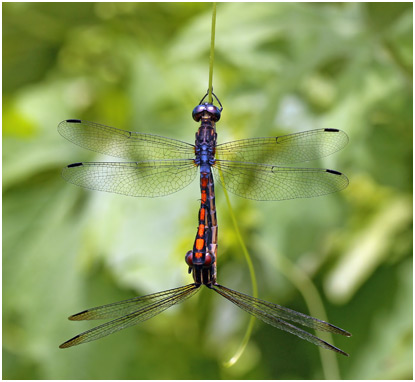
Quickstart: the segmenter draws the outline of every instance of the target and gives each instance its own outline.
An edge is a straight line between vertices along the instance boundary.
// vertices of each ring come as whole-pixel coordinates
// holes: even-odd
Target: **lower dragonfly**
[[[217,229],[216,212],[214,202],[214,185],[211,173],[209,177],[201,180],[201,205],[198,216],[198,227],[193,249],[187,252],[185,260],[193,277],[194,283],[185,286],[98,307],[85,310],[68,318],[75,321],[84,320],[109,319],[113,320],[78,335],[60,345],[60,348],[67,348],[99,339],[103,337],[151,318],[172,306],[184,301],[200,290],[200,286],[203,285],[216,292],[255,317],[279,329],[286,331],[323,348],[348,356],[346,352],[336,347],[287,321],[318,330],[351,337],[350,333],[338,327],[326,322],[276,304],[255,298],[228,288],[217,283],[216,276]]]

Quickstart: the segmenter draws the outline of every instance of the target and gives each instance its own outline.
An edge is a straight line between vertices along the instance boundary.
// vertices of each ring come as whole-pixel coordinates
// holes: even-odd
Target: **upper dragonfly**
[[[348,143],[348,137],[343,131],[331,128],[313,130],[275,137],[246,139],[217,144],[216,123],[220,119],[223,108],[218,98],[214,95],[221,108],[210,103],[204,102],[206,94],[192,112],[193,119],[201,124],[197,132],[194,145],[178,140],[150,134],[126,131],[96,123],[73,119],[62,121],[58,126],[59,133],[68,140],[84,148],[104,154],[129,160],[131,162],[85,162],[71,164],[64,168],[62,175],[67,181],[86,188],[132,196],[153,197],[165,196],[186,187],[195,177],[199,166],[201,178],[208,178],[212,168],[215,179],[230,192],[245,198],[265,201],[312,197],[328,194],[344,189],[348,184],[347,176],[337,171],[317,168],[282,167],[291,164],[313,160],[327,156],[343,148]]]

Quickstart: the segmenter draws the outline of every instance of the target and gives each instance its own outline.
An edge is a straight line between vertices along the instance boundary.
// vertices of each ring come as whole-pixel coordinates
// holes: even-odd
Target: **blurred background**
[[[3,3],[3,379],[260,379],[412,379],[412,3],[301,3],[218,3],[214,79],[214,89],[225,108],[217,128],[219,142],[254,137],[280,135],[317,128],[342,128],[351,139],[344,150],[309,166],[326,167],[346,173],[351,183],[343,192],[313,199],[276,202],[256,202],[229,195],[238,224],[253,261],[258,281],[259,297],[329,321],[353,333],[351,338],[333,338],[334,344],[350,354],[349,358],[336,355],[323,356],[317,347],[257,320],[251,339],[240,360],[232,368],[222,365],[235,353],[247,329],[249,315],[206,288],[189,300],[137,326],[91,343],[63,351],[57,345],[95,324],[91,322],[69,322],[66,317],[83,309],[192,283],[183,257],[193,244],[200,201],[198,180],[177,194],[155,199],[134,198],[81,189],[63,181],[60,169],[71,162],[115,160],[74,146],[59,135],[56,128],[61,119],[79,118],[133,131],[157,134],[193,143],[197,126],[190,114],[207,89],[210,40],[211,3]],[[218,281],[228,287],[252,295],[252,284],[221,186],[216,187],[219,228]]]

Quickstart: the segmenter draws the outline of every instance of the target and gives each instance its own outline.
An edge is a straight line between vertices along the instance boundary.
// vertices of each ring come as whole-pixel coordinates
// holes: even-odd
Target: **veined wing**
[[[306,331],[295,326],[284,320],[292,321],[317,330],[329,332],[350,337],[350,333],[329,323],[275,304],[258,299],[230,289],[220,285],[213,285],[212,289],[242,309],[268,324],[295,335],[316,345],[339,353],[348,356],[348,354],[338,348],[315,336]]]
[[[198,291],[200,287],[195,284],[189,284],[189,285],[153,294],[135,298],[116,303],[90,309],[69,317],[70,320],[85,320],[102,319],[118,317],[118,318],[82,333],[65,342],[58,347],[65,348],[96,340],[120,330],[132,326],[149,319],[170,307],[181,302],[190,297]]]
[[[104,154],[129,160],[140,161],[156,159],[190,159],[194,158],[194,146],[188,143],[177,140],[155,135],[127,131],[91,122],[74,119],[70,119],[61,122],[58,126],[58,131],[63,137],[76,144],[84,148]]]
[[[159,303],[161,301],[171,299],[179,294],[189,290],[193,290],[194,283],[188,285],[164,291],[137,297],[97,307],[91,308],[70,316],[68,319],[72,321],[94,320],[103,319],[111,319],[118,318],[125,315],[136,312],[146,306]]]
[[[336,129],[319,129],[275,137],[247,139],[239,140],[218,145],[216,149],[216,157],[222,160],[268,164],[277,165],[297,163],[313,160],[327,156],[343,148],[348,143],[348,136],[343,131]]]
[[[145,161],[141,162],[90,162],[76,163],[69,165],[63,169],[62,175],[65,180],[74,184],[85,188],[121,194],[131,196],[158,197],[167,195],[175,192],[187,186],[194,178],[197,172],[197,168],[193,160],[187,159],[185,160]]]
[[[214,171],[215,179],[219,182],[229,191],[239,196],[249,199],[265,201],[312,197],[319,196],[342,190],[348,185],[348,178],[343,174],[333,170],[306,168],[301,168],[283,167],[260,164],[225,161],[217,160],[214,166]]]

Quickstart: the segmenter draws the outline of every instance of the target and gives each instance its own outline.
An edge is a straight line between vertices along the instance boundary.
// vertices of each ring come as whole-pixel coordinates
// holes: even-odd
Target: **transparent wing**
[[[266,138],[259,138],[239,140],[218,145],[216,149],[216,157],[221,160],[270,164],[275,165],[290,164],[313,160],[327,156],[343,148],[348,143],[348,136],[343,131],[336,129],[318,129],[298,133],[281,136]]]
[[[93,151],[112,156],[137,161],[142,161],[156,159],[189,159],[194,158],[194,146],[188,143],[177,140],[155,135],[126,131],[92,122],[73,119],[69,119],[61,122],[58,126],[58,131],[63,137],[76,144],[82,147]]]
[[[249,199],[265,201],[280,200],[314,197],[323,195],[342,190],[348,185],[348,178],[343,174],[333,170],[306,168],[298,168],[282,167],[250,163],[233,162],[217,160],[213,168],[216,181],[220,183],[229,191],[239,196]]]
[[[136,312],[142,308],[173,297],[188,290],[193,290],[192,286],[195,284],[192,284],[185,286],[151,294],[133,298],[114,303],[88,309],[79,313],[73,315],[69,317],[69,320],[76,321],[118,318],[125,315]]]
[[[75,163],[63,168],[62,175],[65,180],[74,184],[85,188],[121,194],[131,196],[158,197],[167,195],[175,192],[187,186],[194,178],[197,172],[197,168],[193,160],[188,159],[186,160],[177,160],[134,162],[93,162]]]
[[[283,320],[293,321],[304,326],[319,330],[351,337],[350,333],[329,323],[317,319],[281,306],[252,297],[230,289],[220,285],[213,285],[212,289],[239,307],[252,315],[268,324],[295,335],[316,345],[339,353],[348,356],[344,351],[311,334],[306,331],[295,326]]]
[[[59,348],[66,348],[77,345],[96,340],[120,330],[132,326],[149,319],[170,307],[181,302],[190,297],[198,291],[200,287],[195,284],[193,284],[153,294],[99,307],[87,310],[69,317],[70,320],[88,320],[117,317],[124,314],[124,316],[84,332],[61,344]]]

